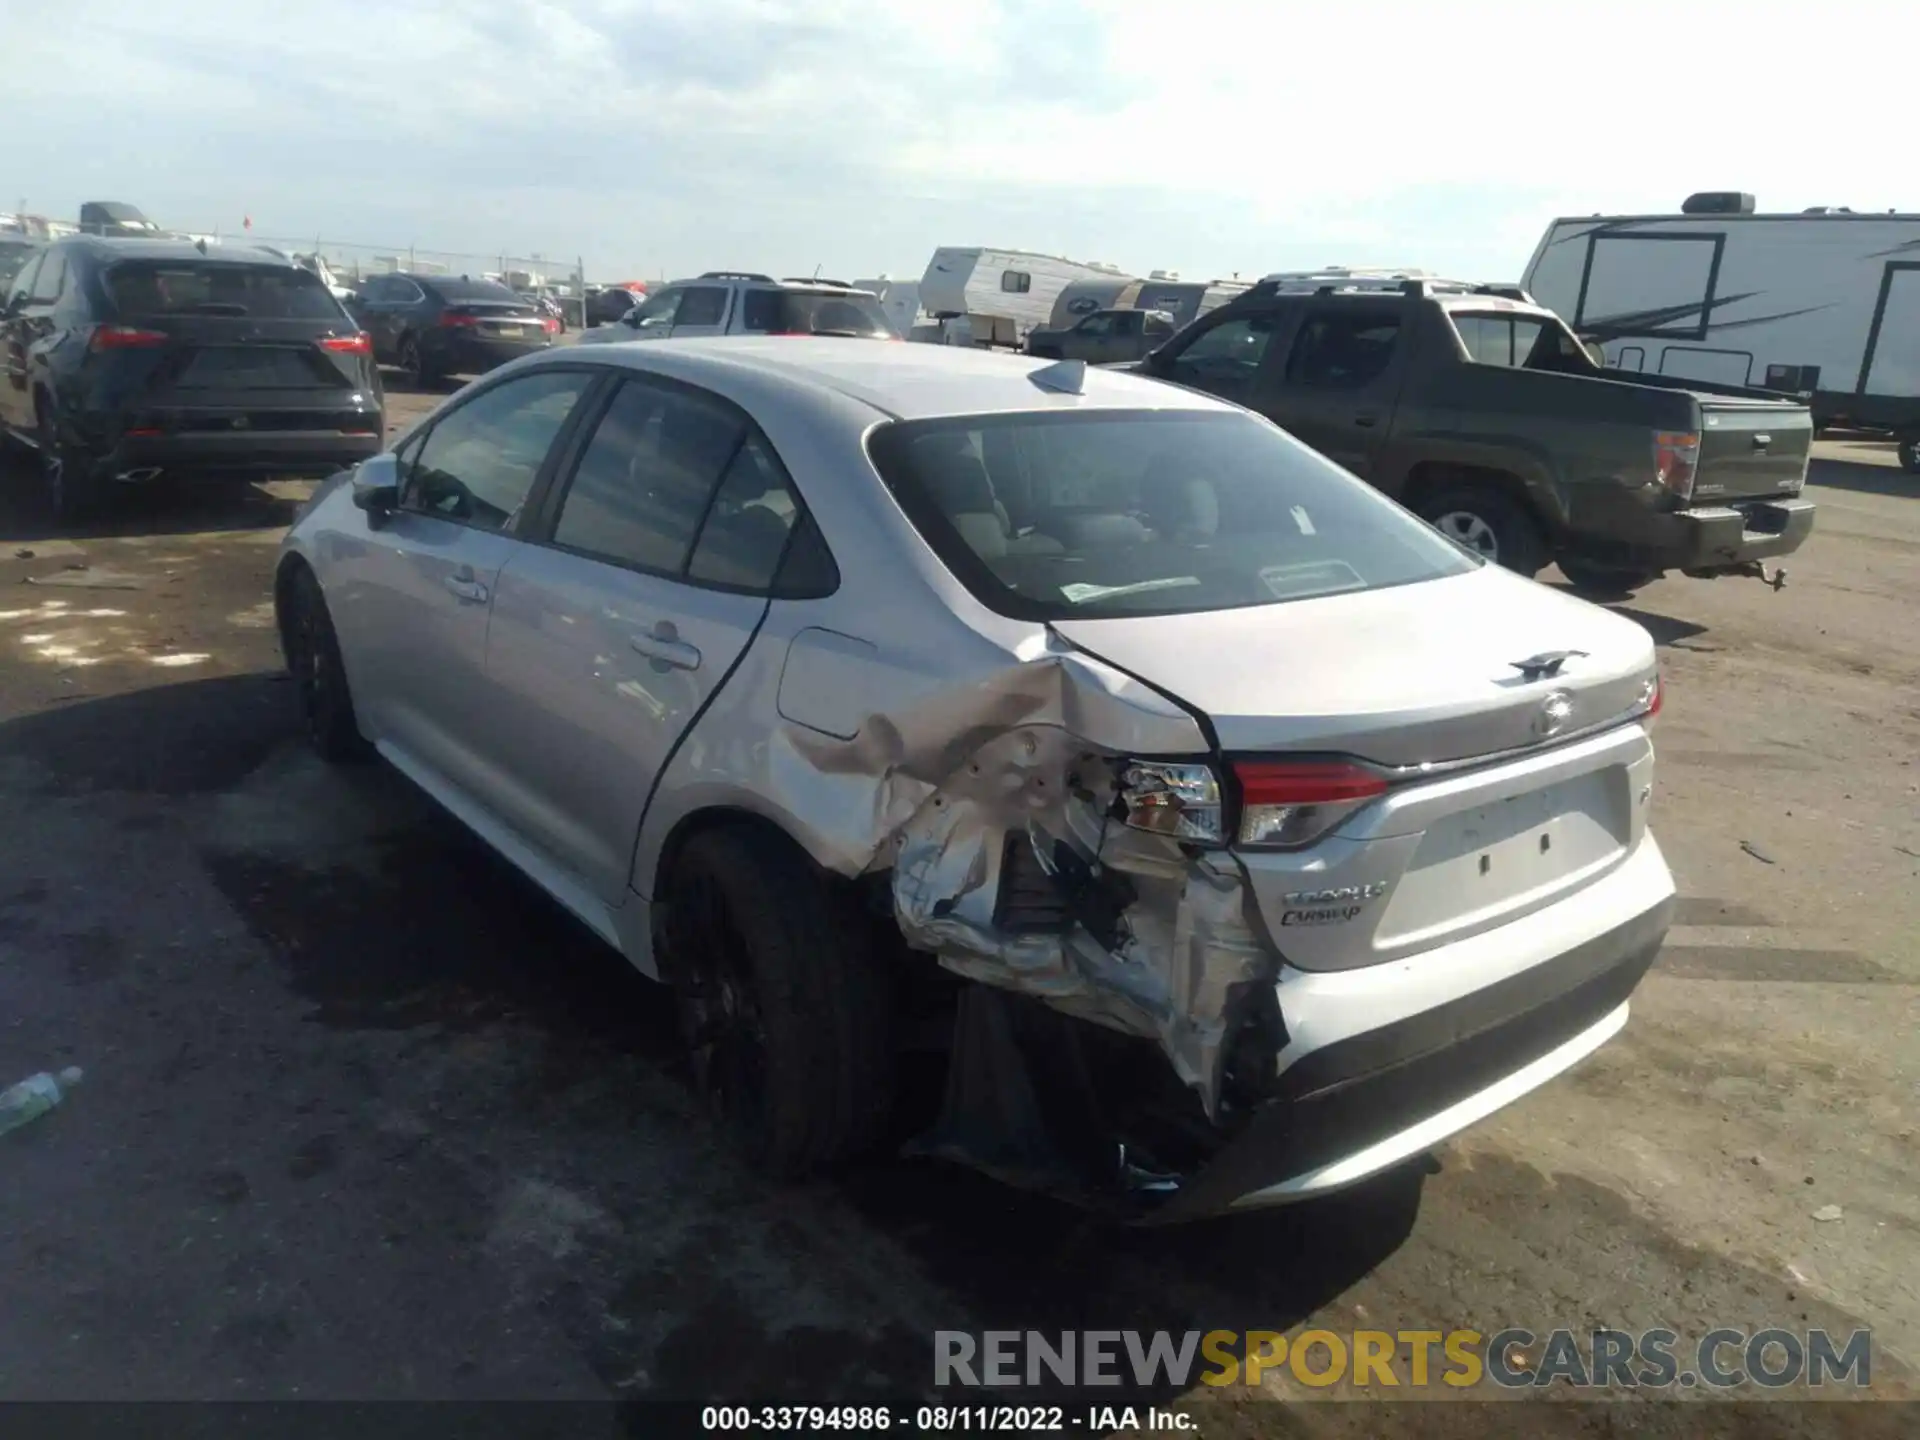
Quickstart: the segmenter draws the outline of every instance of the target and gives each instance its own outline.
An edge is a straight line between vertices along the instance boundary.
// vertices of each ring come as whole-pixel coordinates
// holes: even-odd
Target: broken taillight
[[[1319,839],[1336,825],[1389,788],[1389,782],[1380,774],[1352,762],[1239,760],[1232,766],[1240,791],[1239,845],[1275,848],[1298,848]]]
[[[1220,844],[1225,839],[1221,787],[1214,769],[1205,763],[1129,761],[1122,770],[1119,797],[1129,827],[1172,838],[1199,844]]]
[[[1701,439],[1697,432],[1659,432],[1654,437],[1656,479],[1660,484],[1682,500],[1690,500],[1696,475]]]

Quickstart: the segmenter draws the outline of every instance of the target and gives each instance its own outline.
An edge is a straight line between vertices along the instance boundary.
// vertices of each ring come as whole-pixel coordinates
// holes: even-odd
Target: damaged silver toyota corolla
[[[286,538],[274,590],[283,642],[316,746],[334,760],[377,751],[677,997],[700,1089],[761,1164],[794,1175],[899,1141],[1131,1217],[1162,1221],[1291,1200],[1349,1184],[1416,1154],[1565,1070],[1616,1033],[1668,926],[1674,886],[1647,824],[1660,693],[1650,637],[1630,621],[1483,563],[1257,416],[1144,378],[959,349],[768,337],[549,351],[460,391],[394,449],[323,485]]]

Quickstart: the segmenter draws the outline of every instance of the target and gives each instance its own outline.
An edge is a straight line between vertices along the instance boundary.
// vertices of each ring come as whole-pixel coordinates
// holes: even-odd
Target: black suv
[[[0,391],[0,428],[38,452],[48,503],[60,521],[79,519],[105,501],[116,483],[139,483],[167,471],[247,477],[325,475],[379,452],[383,442],[382,395],[369,340],[315,275],[262,251],[150,240],[75,237],[51,245],[16,275],[0,312],[7,370]]]

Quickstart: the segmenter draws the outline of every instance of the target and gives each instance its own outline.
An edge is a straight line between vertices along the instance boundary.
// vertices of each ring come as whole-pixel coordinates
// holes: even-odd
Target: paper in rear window
[[[187,261],[123,261],[108,269],[104,282],[119,318],[130,319],[197,314],[242,316],[265,319],[345,320],[344,313],[317,276],[298,268]]]

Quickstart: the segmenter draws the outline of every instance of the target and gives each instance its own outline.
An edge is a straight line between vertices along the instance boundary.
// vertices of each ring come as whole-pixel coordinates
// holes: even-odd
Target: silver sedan
[[[1651,639],[1630,621],[1484,563],[1257,416],[1141,377],[954,348],[803,339],[720,339],[554,351],[511,364],[455,395],[392,450],[323,485],[285,539],[274,586],[281,634],[314,744],[331,761],[377,755],[420,786],[676,998],[701,1092],[755,1160],[778,1174],[811,1173],[912,1133],[911,1145],[1138,1219],[1172,1220],[1319,1194],[1394,1166],[1564,1071],[1616,1033],[1669,924],[1674,884],[1648,826],[1659,688]],[[941,1066],[945,1101],[903,1117],[906,1065]]]

